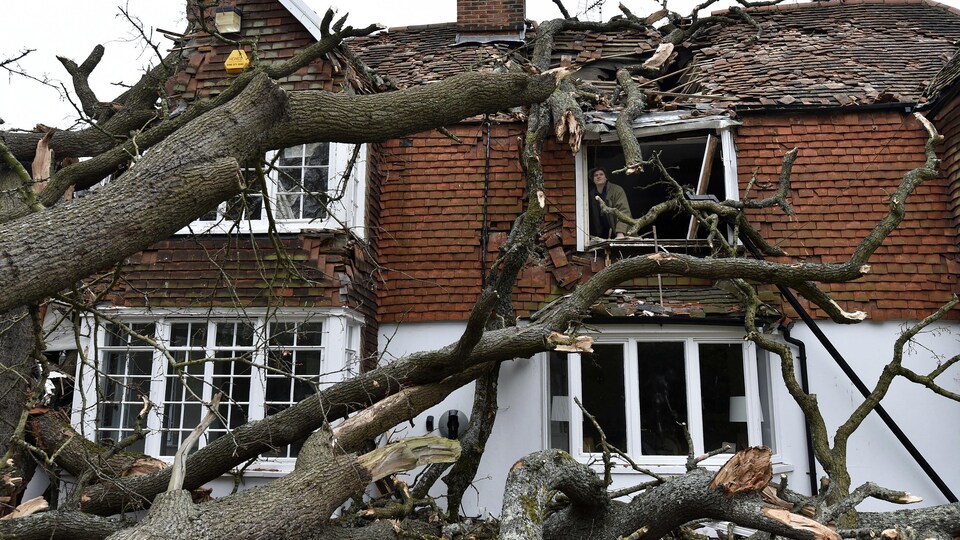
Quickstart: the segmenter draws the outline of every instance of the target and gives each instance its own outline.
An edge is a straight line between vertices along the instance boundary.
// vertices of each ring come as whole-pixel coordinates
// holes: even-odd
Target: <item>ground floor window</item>
[[[658,330],[610,330],[597,336],[592,353],[552,353],[549,363],[550,408],[550,443],[586,459],[602,451],[599,432],[572,401],[576,397],[596,419],[608,442],[642,463],[667,465],[683,463],[689,450],[685,429],[689,431],[696,455],[727,445],[734,451],[753,445],[773,446],[768,365],[758,361],[753,343],[746,342],[734,331]]]
[[[88,428],[87,434],[104,443],[116,442],[133,433],[138,422],[147,435],[128,448],[154,455],[171,457],[207,411],[202,403],[209,403],[218,392],[224,392],[218,416],[199,443],[200,448],[247,422],[275,414],[316,393],[320,388],[348,377],[359,348],[359,319],[344,316],[314,315],[290,320],[271,317],[217,318],[163,317],[149,321],[126,318],[101,324],[92,334],[88,357],[92,362],[77,374],[84,386],[74,400],[75,423]],[[264,455],[279,458],[295,458],[301,445],[295,444]],[[141,414],[148,402],[146,415]]]

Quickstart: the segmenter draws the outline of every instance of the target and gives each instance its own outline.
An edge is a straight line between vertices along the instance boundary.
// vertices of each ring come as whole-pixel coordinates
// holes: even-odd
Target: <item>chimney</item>
[[[457,30],[462,34],[474,35],[491,34],[524,34],[525,0],[457,0]]]

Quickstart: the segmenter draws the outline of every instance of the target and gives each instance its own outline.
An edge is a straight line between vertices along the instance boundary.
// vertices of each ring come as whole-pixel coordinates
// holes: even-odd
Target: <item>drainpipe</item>
[[[797,361],[800,367],[800,383],[802,391],[806,394],[810,394],[809,387],[807,360],[805,343],[797,338],[793,338],[790,334],[790,328],[793,323],[780,326],[785,341],[796,346],[798,350]],[[810,490],[811,495],[816,495],[818,491],[817,473],[815,455],[813,450],[812,433],[809,423],[804,422],[807,454],[807,462],[809,474]]]
[[[777,287],[781,294],[790,304],[827,352],[834,360],[848,378],[865,398],[870,395],[870,391],[852,368],[834,346],[793,294],[786,286],[778,285]],[[892,418],[881,405],[877,404],[873,411],[877,414],[920,467],[950,503],[957,503],[958,499],[938,474]],[[749,239],[741,235],[740,240],[756,259],[764,260],[762,255]]]
[[[484,188],[483,194],[482,217],[481,244],[481,288],[485,289],[486,285],[487,263],[487,256],[489,236],[488,211],[488,201],[490,174],[491,140],[491,124],[488,113],[484,117],[484,125],[486,126]]]

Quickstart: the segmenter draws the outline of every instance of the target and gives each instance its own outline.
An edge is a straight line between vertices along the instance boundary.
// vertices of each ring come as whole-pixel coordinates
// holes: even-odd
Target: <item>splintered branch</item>
[[[584,130],[585,121],[581,107],[574,98],[578,91],[572,79],[568,77],[560,80],[559,86],[548,100],[553,120],[556,140],[561,143],[567,140],[572,154],[579,152]]]
[[[911,494],[908,492],[888,489],[871,482],[867,482],[856,489],[848,496],[839,503],[828,509],[823,513],[822,520],[825,522],[831,521],[853,509],[864,500],[868,498],[873,498],[896,504],[910,504],[922,502],[922,498]]]
[[[176,491],[182,489],[185,473],[185,460],[186,456],[209,426],[219,417],[218,409],[223,393],[219,391],[211,402],[207,413],[200,422],[183,442],[175,453],[174,461],[171,467],[172,471],[167,491]]]

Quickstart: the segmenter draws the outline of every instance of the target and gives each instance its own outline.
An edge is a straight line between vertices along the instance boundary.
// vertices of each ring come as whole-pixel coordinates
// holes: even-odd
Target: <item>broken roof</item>
[[[932,108],[936,109],[942,103],[948,100],[954,95],[960,92],[960,50],[958,50],[951,60],[944,66],[924,92],[923,97],[932,104]]]
[[[835,0],[824,2],[756,8],[747,11],[763,30],[757,41],[755,28],[743,21],[709,30],[688,47],[674,53],[687,56],[679,62],[689,69],[679,82],[681,92],[698,92],[728,99],[742,107],[838,107],[890,102],[916,103],[936,75],[958,49],[960,37],[960,11],[925,0]],[[362,58],[381,73],[393,77],[400,85],[409,86],[439,80],[461,71],[492,67],[495,59],[527,51],[500,44],[454,46],[456,31],[454,23],[392,29],[371,37],[349,41]],[[553,65],[579,67],[578,75],[602,88],[612,87],[612,79],[619,66],[640,63],[652,54],[661,36],[652,31],[568,32],[556,37]],[[532,31],[527,41],[537,39]]]
[[[500,43],[473,43],[460,46],[454,46],[457,35],[456,23],[445,23],[393,28],[370,37],[351,39],[346,42],[360,57],[380,74],[393,78],[399,86],[411,86],[438,81],[465,71],[474,71],[484,68],[491,68],[498,59],[505,58],[517,46]]]
[[[703,89],[709,93],[735,95],[747,104],[799,106],[840,106],[890,102],[915,103],[936,74],[955,52],[960,34],[960,11],[946,6],[917,0],[883,1],[862,0],[858,2],[829,1],[811,4],[769,6],[749,12],[764,31],[760,40],[750,43],[754,32],[744,23],[717,28],[703,38],[711,44],[701,49],[696,63]]]

